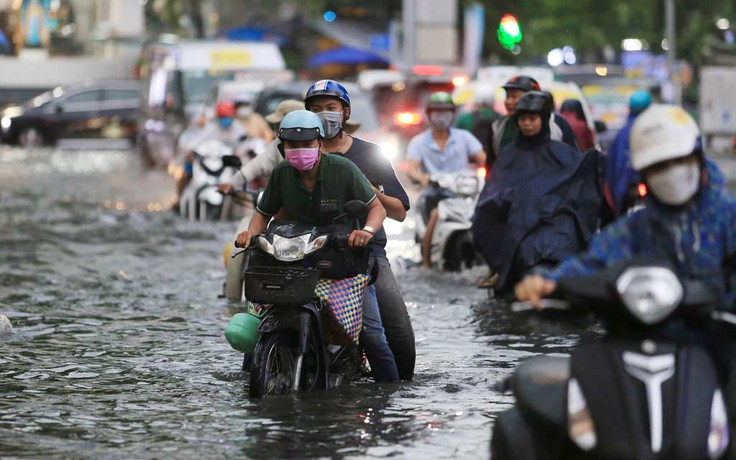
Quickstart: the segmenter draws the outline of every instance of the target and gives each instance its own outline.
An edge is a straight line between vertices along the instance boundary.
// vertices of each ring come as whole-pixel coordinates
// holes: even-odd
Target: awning
[[[259,41],[276,43],[281,46],[285,43],[285,39],[283,35],[266,28],[260,27],[241,26],[223,30],[217,32],[216,37],[225,38],[229,40],[244,41]]]
[[[384,58],[371,52],[347,46],[342,46],[336,48],[330,49],[317,54],[311,57],[308,64],[313,67],[332,64],[354,65],[365,64],[379,64],[388,65],[388,61]]]

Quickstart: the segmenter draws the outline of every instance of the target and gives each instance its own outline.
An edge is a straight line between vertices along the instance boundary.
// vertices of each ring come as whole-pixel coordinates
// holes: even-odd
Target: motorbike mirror
[[[238,156],[232,155],[226,155],[222,157],[222,162],[224,166],[229,167],[238,168],[238,169],[242,167],[242,161]]]
[[[358,219],[365,216],[367,214],[368,208],[367,204],[361,201],[357,200],[352,200],[347,203],[345,208],[347,216],[353,219]]]

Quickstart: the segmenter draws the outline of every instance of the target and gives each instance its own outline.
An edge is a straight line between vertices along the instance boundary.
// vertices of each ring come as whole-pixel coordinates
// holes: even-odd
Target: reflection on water
[[[480,273],[442,274],[416,269],[402,270],[398,278],[409,304],[417,339],[417,375],[414,382],[381,387],[363,382],[326,393],[250,401],[239,371],[241,356],[230,349],[221,333],[235,307],[218,298],[224,276],[220,254],[237,223],[196,224],[184,222],[163,210],[172,197],[173,183],[165,173],[143,171],[131,151],[71,151],[0,149],[0,314],[8,316],[17,333],[0,337],[0,456],[164,457],[333,458],[383,457],[412,458],[487,458],[493,415],[510,404],[510,397],[492,392],[493,383],[510,372],[519,359],[539,353],[565,352],[574,339],[567,328],[511,317],[502,305],[487,300],[472,284]],[[416,255],[412,233],[393,225],[391,255]]]

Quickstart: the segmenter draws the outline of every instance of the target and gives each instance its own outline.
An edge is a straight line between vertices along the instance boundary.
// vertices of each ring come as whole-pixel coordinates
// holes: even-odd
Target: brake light
[[[487,176],[487,171],[486,167],[479,167],[477,170],[477,175],[479,179],[485,180]]]
[[[452,84],[456,87],[462,86],[468,83],[469,79],[467,76],[463,75],[454,75],[452,79]]]
[[[412,112],[399,112],[395,114],[395,120],[397,124],[403,127],[420,125],[422,122],[422,116],[420,113]]]
[[[643,198],[644,197],[646,197],[647,193],[647,188],[646,184],[642,183],[641,182],[638,186],[638,195]]]
[[[419,75],[427,75],[436,76],[443,75],[444,71],[442,66],[428,65],[414,65],[413,70],[414,74]]]

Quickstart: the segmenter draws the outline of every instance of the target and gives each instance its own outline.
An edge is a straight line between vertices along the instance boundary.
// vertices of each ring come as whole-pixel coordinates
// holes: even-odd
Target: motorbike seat
[[[555,426],[562,426],[565,421],[567,386],[567,382],[570,376],[570,359],[566,357],[539,356],[524,361],[518,366],[513,378],[512,387],[518,406],[521,410],[545,423]]]

